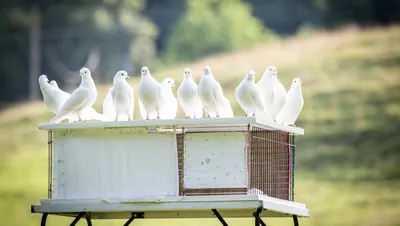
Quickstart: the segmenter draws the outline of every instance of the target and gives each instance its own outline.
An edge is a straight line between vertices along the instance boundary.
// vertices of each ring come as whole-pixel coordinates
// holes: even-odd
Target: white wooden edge
[[[202,211],[154,211],[144,212],[144,218],[148,219],[152,219],[183,218],[215,218],[214,213],[210,210],[206,210]],[[238,209],[230,210],[218,209],[218,212],[225,218],[253,218],[253,214],[255,211],[255,209]],[[132,212],[91,212],[90,215],[91,219],[127,219],[131,217]],[[277,212],[269,211],[262,212],[262,217],[290,217],[291,215],[286,214]],[[54,213],[58,215],[65,216],[76,217],[76,213]]]
[[[137,198],[103,199],[41,199],[41,205],[34,206],[35,212],[57,212],[62,213],[86,211],[91,212],[104,212],[133,211],[202,211],[213,209],[229,210],[242,209],[255,209],[261,206],[268,211],[292,215],[296,215],[300,217],[309,217],[310,213],[305,204],[293,202],[261,195],[234,195],[232,196],[200,196],[178,197],[159,197]]]
[[[45,130],[72,129],[107,128],[136,127],[159,127],[174,128],[172,127],[181,128],[194,128],[217,127],[241,127],[245,128],[248,124],[269,130],[278,130],[299,135],[304,135],[304,128],[288,126],[259,118],[247,117],[236,117],[234,118],[210,118],[188,119],[144,120],[121,121],[115,122],[103,122],[99,121],[87,122],[60,123],[48,124],[40,124],[38,129]]]

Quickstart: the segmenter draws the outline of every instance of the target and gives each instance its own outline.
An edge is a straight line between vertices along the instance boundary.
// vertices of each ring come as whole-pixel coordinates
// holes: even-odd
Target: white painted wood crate
[[[298,134],[305,134],[303,129],[281,125],[256,118],[244,117],[242,118],[184,119],[168,120],[149,120],[118,122],[91,122],[81,123],[43,124],[38,128],[49,131],[49,199],[103,199],[166,196],[203,195],[241,194],[251,188],[252,183],[248,149],[250,143],[248,134],[253,126],[265,130],[280,131],[289,135]],[[228,189],[228,193],[221,192],[217,189]]]

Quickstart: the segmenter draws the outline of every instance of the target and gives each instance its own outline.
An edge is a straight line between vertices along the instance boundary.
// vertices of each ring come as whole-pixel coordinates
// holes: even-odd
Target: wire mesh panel
[[[48,197],[50,200],[53,196],[54,185],[53,180],[54,180],[53,167],[54,166],[53,161],[54,157],[53,144],[53,133],[54,132],[50,131],[48,133]]]
[[[178,164],[179,190],[179,195],[182,196],[184,195],[183,176],[184,178],[184,158],[183,154],[184,150],[184,133],[181,133],[176,135],[177,145],[178,160]]]
[[[249,175],[249,189],[255,194],[262,194],[282,199],[293,201],[293,190],[294,152],[294,141],[293,136],[288,133],[269,131],[256,127],[252,127],[249,136],[248,161]]]
[[[251,127],[248,132],[245,132],[243,138],[243,149],[246,154],[245,161],[247,161],[247,167],[242,169],[247,171],[247,187],[239,188],[233,188],[229,187],[221,188],[185,188],[185,168],[184,170],[185,162],[185,134],[177,134],[179,185],[179,194],[183,196],[208,195],[234,195],[253,194],[264,195],[294,201],[294,156],[295,150],[294,137],[292,134],[281,132],[270,131],[256,127]],[[216,172],[201,172],[207,174],[211,174]],[[228,155],[226,160],[233,156]]]

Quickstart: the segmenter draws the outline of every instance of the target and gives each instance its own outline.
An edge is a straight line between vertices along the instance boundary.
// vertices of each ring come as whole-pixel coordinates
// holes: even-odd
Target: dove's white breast
[[[269,79],[261,78],[257,85],[261,92],[261,94],[263,98],[266,109],[267,108],[266,110],[270,110],[268,109],[272,106],[273,100],[273,85],[271,79]]]
[[[114,86],[114,90],[113,95],[114,93],[113,100],[116,105],[126,105],[127,109],[129,107],[130,99],[130,95],[132,87],[126,82],[120,81],[122,82],[117,82]]]
[[[178,92],[178,97],[182,102],[189,103],[193,101],[196,101],[198,93],[196,83],[192,80],[194,79],[184,79],[181,86],[179,87]]]

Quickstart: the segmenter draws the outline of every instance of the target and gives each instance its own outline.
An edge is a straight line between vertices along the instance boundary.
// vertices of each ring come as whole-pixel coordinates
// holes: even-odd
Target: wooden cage
[[[250,195],[265,195],[290,201],[294,201],[294,180],[295,148],[294,135],[304,133],[304,129],[269,123],[257,118],[217,118],[213,119],[192,119],[109,122],[58,124],[42,124],[40,128],[49,131],[49,199],[80,199],[170,196]]]

